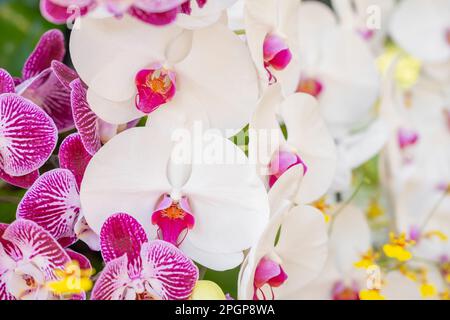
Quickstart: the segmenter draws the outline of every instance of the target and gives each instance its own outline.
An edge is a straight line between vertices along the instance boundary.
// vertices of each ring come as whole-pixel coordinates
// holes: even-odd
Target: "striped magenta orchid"
[[[41,300],[66,299],[63,295],[57,294],[49,288],[49,283],[60,280],[57,272],[64,270],[67,264],[74,260],[84,267],[91,269],[89,261],[83,256],[70,250],[64,250],[52,236],[46,231],[33,222],[25,220],[17,220],[10,225],[0,224],[0,300]],[[70,299],[84,299],[84,292],[70,297]]]
[[[74,129],[70,100],[70,90],[64,84],[60,76],[65,76],[61,71],[62,61],[65,55],[65,50],[64,35],[60,30],[52,29],[43,34],[35,48],[26,61],[22,70],[22,76],[19,78],[14,78],[15,89],[9,88],[9,92],[14,92],[33,102],[41,108],[52,118],[56,125],[59,132],[65,132]],[[0,69],[0,79],[12,78],[6,70]],[[66,66],[64,70],[70,69]]]
[[[220,18],[221,12],[237,0],[127,0],[40,0],[40,7],[42,15],[51,22],[58,24],[62,24],[82,16],[88,15],[101,17],[108,16],[122,17],[123,15],[127,14],[147,24],[158,26],[164,26],[176,22],[187,26],[194,27],[203,26],[217,21]]]
[[[149,241],[143,228],[136,219],[124,213],[117,213],[107,219],[103,226],[100,234],[102,254],[106,265],[97,281],[92,293],[92,300],[185,300],[189,298],[198,279],[199,273],[198,269],[194,263],[172,244],[159,240]]]
[[[62,246],[67,247],[80,239],[87,243],[92,250],[99,250],[99,238],[88,226],[82,213],[80,202],[79,190],[84,173],[91,156],[84,147],[79,134],[72,134],[65,139],[60,147],[59,156],[61,168],[49,171],[42,175],[31,187],[26,193],[19,204],[17,211],[17,218],[31,220],[49,232]]]
[[[30,101],[12,92],[5,92],[0,95],[0,178],[13,185],[25,188],[27,188],[38,178],[39,174],[38,170],[50,157],[56,145],[57,139],[57,129],[52,119],[40,108]],[[13,78],[6,76],[1,80],[3,88],[13,88],[12,84]],[[9,82],[9,86],[4,84]]]

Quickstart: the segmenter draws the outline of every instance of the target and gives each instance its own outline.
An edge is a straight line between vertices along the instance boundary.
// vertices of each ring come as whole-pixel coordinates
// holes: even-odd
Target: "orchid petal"
[[[91,300],[125,300],[125,291],[126,287],[131,281],[128,275],[127,267],[128,263],[126,255],[123,256],[107,263],[100,276],[96,282],[91,295]]]
[[[288,97],[281,106],[281,113],[285,122],[288,133],[288,144],[293,147],[306,165],[308,169],[299,188],[297,199],[300,203],[309,203],[319,198],[326,193],[332,182],[334,177],[336,166],[336,149],[332,138],[322,118],[319,110],[319,106],[316,100],[310,96],[305,94],[296,94]]]
[[[0,168],[0,179],[1,179],[12,185],[22,188],[26,189],[32,186],[32,185],[39,177],[39,172],[40,171],[36,170],[26,175],[22,176],[13,176],[9,175]]]
[[[53,29],[44,33],[33,51],[25,63],[23,69],[22,73],[22,77],[26,80],[38,75],[40,73],[51,66],[51,62],[54,60],[61,61],[64,57],[65,53],[64,36],[62,32],[57,29]]]
[[[63,269],[66,264],[71,260],[64,250],[54,239],[49,233],[32,221],[24,220],[17,220],[4,231],[3,238],[8,241],[9,241],[20,250],[23,259],[28,259],[45,274],[47,280],[55,280],[56,278],[55,269]]]
[[[142,245],[148,241],[147,237],[144,230],[137,220],[127,214],[122,213],[118,213],[107,219],[102,227],[100,235],[102,256],[107,263],[124,255],[127,255],[127,260],[131,263],[139,259]]]
[[[27,192],[18,206],[17,217],[33,221],[46,230],[54,237],[58,240],[66,238],[64,244],[71,244],[76,240],[73,228],[80,212],[80,207],[78,189],[75,178],[69,170],[61,169],[55,169],[42,175],[36,182]]]
[[[446,38],[446,34],[449,30],[450,10],[450,5],[448,1],[444,0],[435,0],[431,6],[428,1],[418,0],[408,0],[400,3],[394,12],[391,21],[390,28],[390,32],[395,41],[404,49],[411,54],[427,62],[446,62],[450,57],[450,47]]]
[[[22,176],[30,173],[38,169],[47,161],[56,145],[57,137],[57,130],[52,120],[39,107],[27,100],[14,94],[4,94],[0,96],[0,164],[2,168],[7,174],[15,176]]]
[[[24,98],[27,98],[35,103],[39,106],[52,118],[60,132],[64,132],[74,128],[70,99],[70,90],[66,88],[64,84],[60,82],[56,74],[50,68],[45,70],[35,77],[24,84],[25,86],[21,88],[20,93]]]
[[[1,68],[0,69],[0,94],[5,93],[14,93],[15,91],[15,85],[14,80],[10,74],[5,70]]]
[[[86,96],[86,90],[82,84],[81,80],[77,79],[70,84],[72,89],[71,94],[72,109],[75,125],[83,142],[84,146],[89,153],[93,155],[100,149],[101,145],[99,124],[99,120],[88,104]]]
[[[81,137],[79,133],[75,133],[66,137],[60,146],[59,154],[58,155],[61,168],[70,170],[73,174],[76,180],[78,187],[80,187],[87,166],[92,157],[87,151],[83,145]]]
[[[190,296],[198,279],[199,273],[198,269],[194,263],[189,259],[178,249],[174,246],[168,243],[157,240],[149,243],[145,243],[142,248],[142,258],[144,262],[143,276],[158,281],[161,285],[158,293],[163,299],[174,300],[185,300]]]

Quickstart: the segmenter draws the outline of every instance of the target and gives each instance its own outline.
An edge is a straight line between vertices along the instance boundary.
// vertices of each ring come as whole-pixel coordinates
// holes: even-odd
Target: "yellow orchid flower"
[[[369,249],[366,253],[361,256],[361,260],[358,261],[354,263],[354,266],[357,268],[366,269],[374,265],[376,265],[375,261],[380,257],[380,254],[376,252],[375,252],[371,249]]]
[[[379,290],[361,290],[359,294],[360,299],[363,300],[385,300],[385,297],[382,295],[381,294]]]
[[[60,295],[70,295],[79,294],[88,291],[92,289],[93,283],[90,278],[93,273],[92,269],[82,270],[79,265],[77,261],[72,261],[67,264],[63,270],[56,270],[55,273],[59,280],[53,281],[47,283],[47,287],[53,292]]]
[[[412,257],[412,254],[406,248],[416,243],[412,240],[407,240],[404,232],[398,238],[392,232],[390,235],[390,243],[383,245],[383,251],[387,257],[396,259],[401,262],[409,261]]]

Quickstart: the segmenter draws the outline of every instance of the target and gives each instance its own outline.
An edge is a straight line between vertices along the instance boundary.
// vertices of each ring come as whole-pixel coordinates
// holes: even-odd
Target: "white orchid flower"
[[[130,129],[116,136],[97,152],[87,167],[81,188],[81,202],[87,223],[98,235],[106,218],[116,213],[121,212],[131,215],[143,226],[150,239],[159,238],[176,245],[192,259],[209,268],[216,270],[226,270],[238,266],[244,258],[243,251],[251,247],[255,242],[268,221],[269,209],[267,194],[263,184],[258,178],[244,153],[230,141],[213,134],[206,135],[205,140],[189,142],[190,131],[181,131],[180,142],[176,143],[167,131],[159,130],[157,126]]]
[[[375,59],[368,46],[355,32],[339,24],[335,15],[327,6],[318,2],[307,1],[300,6],[298,18],[299,22],[298,28],[299,38],[301,72],[297,91],[311,94],[318,99],[322,113],[330,129],[335,137],[341,136],[371,119],[370,112],[378,97],[379,79],[375,64]]]
[[[280,82],[285,93],[288,94],[295,92],[298,84],[298,78],[300,71],[299,59],[297,55],[298,51],[298,12],[301,0],[245,0],[245,8],[244,12],[245,22],[245,34],[248,45],[259,74],[262,89],[264,89],[270,84],[274,82]]]
[[[410,54],[423,61],[423,70],[430,76],[438,80],[447,82],[447,87],[450,80],[450,7],[450,3],[445,0],[430,1],[422,0],[403,0],[397,7],[392,17],[390,28],[390,35],[397,44]]]
[[[249,153],[250,157],[255,157],[258,174],[270,189],[276,186],[278,179],[289,169],[294,166],[301,166],[303,170],[303,181],[296,194],[296,204],[308,204],[318,199],[326,193],[334,177],[336,165],[336,151],[334,143],[321,117],[317,102],[312,96],[300,93],[294,94],[284,99],[282,95],[280,85],[270,86],[260,101],[259,105],[250,123],[250,132]],[[284,137],[278,121],[281,117],[284,122],[287,132],[287,138]]]
[[[313,281],[304,288],[300,297],[301,299],[352,300],[358,300],[360,290],[366,289],[366,270],[357,269],[354,264],[362,259],[360,258],[371,249],[371,242],[370,229],[363,212],[358,208],[350,204],[342,210],[329,224],[330,229],[332,227],[328,243],[328,256],[326,264],[320,275]]]
[[[151,113],[155,118],[154,111],[172,111],[180,116],[184,114],[196,120],[202,120],[214,128],[239,130],[247,124],[258,97],[257,75],[250,56],[244,43],[221,22],[204,29],[192,31],[175,26],[160,28],[149,26],[128,17],[118,20],[113,18],[99,19],[80,18],[82,28],[73,30],[70,46],[73,62],[81,79],[88,85],[87,100],[92,110],[103,120],[112,124],[122,124]]]
[[[336,9],[341,25],[353,30],[368,43],[374,53],[381,53],[382,50],[387,37],[390,17],[395,7],[395,0],[332,0],[332,6]]]
[[[158,0],[40,0],[40,7],[42,15],[50,22],[58,24],[69,23],[80,16],[87,16],[101,19],[107,17],[122,18],[125,14],[150,25],[163,26],[174,23],[187,28],[200,28],[217,22],[225,9],[233,4],[237,0],[166,0],[162,1]]]
[[[271,199],[271,219],[255,246],[253,246],[241,267],[238,282],[238,296],[240,300],[297,299],[302,291],[304,286],[315,278],[320,272],[325,262],[327,253],[327,236],[325,220],[323,214],[318,210],[310,206],[296,206],[293,202],[303,171],[298,165],[287,171],[279,180],[276,188],[272,189],[269,195]],[[278,231],[280,235],[276,243]]]
[[[427,63],[446,63],[450,58],[450,3],[446,0],[436,0],[431,2],[424,0],[403,0],[397,7],[392,18],[390,28],[390,33],[396,43],[400,45],[404,50]]]

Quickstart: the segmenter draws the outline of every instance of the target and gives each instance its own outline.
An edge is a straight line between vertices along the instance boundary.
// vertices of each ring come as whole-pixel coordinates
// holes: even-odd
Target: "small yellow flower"
[[[56,270],[55,273],[59,280],[48,282],[47,285],[48,289],[57,294],[62,295],[70,295],[79,294],[83,292],[91,290],[93,283],[90,278],[93,273],[92,269],[84,270],[80,269],[80,267],[77,261],[71,261],[65,266],[64,270]]]
[[[442,232],[438,230],[433,230],[426,232],[424,235],[424,237],[428,238],[432,238],[435,237],[444,242],[448,241],[448,236]]]
[[[433,284],[429,283],[425,283],[420,286],[420,292],[422,297],[425,298],[429,298],[434,296],[437,294],[437,290],[436,288]]]
[[[224,293],[220,287],[215,283],[211,281],[203,280],[199,280],[196,285],[191,296],[191,300],[226,300],[226,297]]]
[[[395,71],[395,79],[397,84],[403,89],[407,89],[412,87],[417,81],[419,77],[421,69],[421,62],[409,55],[398,47],[392,44],[386,46],[385,50],[381,56],[377,59],[377,63],[378,67],[382,74],[386,73],[391,64],[397,56],[401,57],[398,59]]]
[[[385,296],[381,295],[379,290],[362,290],[359,292],[359,296],[361,300],[385,300]]]
[[[386,256],[392,258],[396,259],[401,262],[409,261],[412,257],[412,254],[406,248],[414,244],[415,242],[411,240],[407,240],[404,232],[397,238],[392,232],[390,235],[390,243],[384,245],[383,250]]]
[[[331,207],[326,201],[326,197],[325,196],[321,198],[313,203],[313,206],[319,210],[321,211],[324,216],[325,222],[328,223],[331,221],[331,217],[329,213],[328,212],[330,211]]]
[[[366,213],[368,218],[370,219],[374,219],[383,215],[384,215],[384,210],[378,202],[379,201],[373,200],[370,203]]]
[[[450,293],[449,289],[446,289],[445,291],[439,294],[440,299],[442,300],[446,300],[446,301],[450,300]]]
[[[358,261],[354,263],[354,266],[357,268],[366,269],[376,264],[376,260],[379,258],[380,254],[376,252],[375,252],[371,249],[361,256],[361,260]]]

